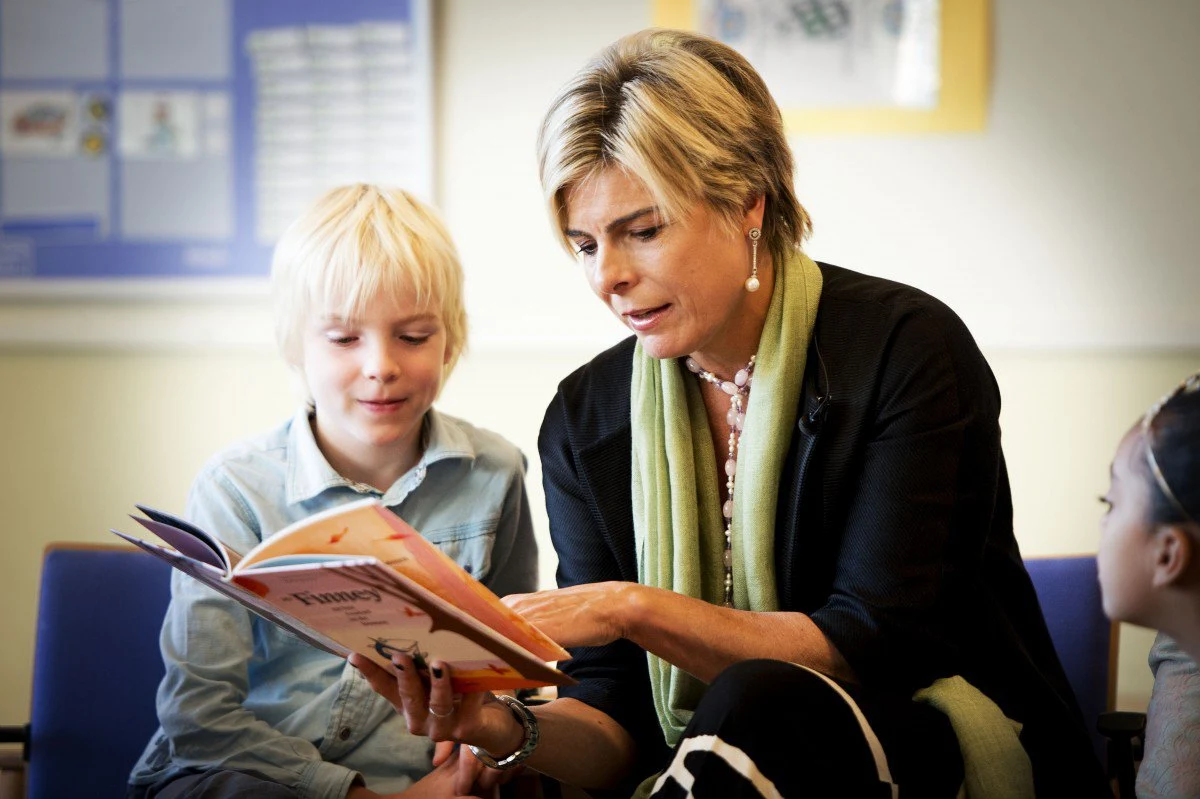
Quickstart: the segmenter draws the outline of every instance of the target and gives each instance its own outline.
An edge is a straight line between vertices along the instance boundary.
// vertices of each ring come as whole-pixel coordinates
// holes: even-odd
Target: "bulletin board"
[[[428,201],[433,199],[432,30],[428,0],[0,0],[0,297],[156,293],[261,290],[269,270],[270,250],[282,230],[312,199],[331,186],[360,180],[404,186]]]
[[[760,73],[779,104],[789,133],[818,134],[843,133],[917,133],[978,132],[986,127],[991,65],[991,0],[651,0],[655,26],[695,30],[718,39],[741,51]]]

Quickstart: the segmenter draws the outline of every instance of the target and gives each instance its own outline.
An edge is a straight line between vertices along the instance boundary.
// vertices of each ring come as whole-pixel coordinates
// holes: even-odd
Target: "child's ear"
[[[1152,583],[1155,588],[1166,587],[1179,582],[1189,571],[1195,556],[1193,539],[1181,525],[1162,525],[1154,535],[1155,557]]]

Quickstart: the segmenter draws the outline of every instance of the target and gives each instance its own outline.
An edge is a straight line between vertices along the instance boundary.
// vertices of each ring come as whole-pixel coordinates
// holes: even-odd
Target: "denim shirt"
[[[300,797],[343,798],[357,773],[378,793],[400,792],[431,770],[432,742],[408,733],[404,719],[345,661],[308,645],[178,571],[172,576],[172,598],[160,638],[166,673],[156,697],[160,726],[131,774],[131,796],[141,795],[147,787],[188,770],[214,768],[250,771],[297,791]],[[419,462],[384,493],[339,476],[319,451],[305,409],[281,427],[228,449],[210,460],[192,486],[185,517],[243,553],[283,528],[322,510],[374,495],[498,595],[536,589],[537,557],[524,481],[525,460],[519,450],[499,436],[430,409],[424,423],[425,452]]]

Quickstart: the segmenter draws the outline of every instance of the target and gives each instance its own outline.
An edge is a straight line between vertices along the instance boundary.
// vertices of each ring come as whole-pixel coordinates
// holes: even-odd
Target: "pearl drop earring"
[[[748,236],[751,242],[752,252],[752,274],[745,282],[745,289],[752,293],[757,291],[760,286],[760,282],[757,276],[757,252],[759,239],[761,238],[761,230],[757,226],[748,230]]]

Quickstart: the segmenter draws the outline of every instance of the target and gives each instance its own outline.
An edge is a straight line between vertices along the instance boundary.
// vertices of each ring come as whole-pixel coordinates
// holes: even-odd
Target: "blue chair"
[[[45,799],[84,795],[98,799],[124,797],[129,771],[158,725],[154,697],[164,669],[157,639],[169,599],[170,567],[150,555],[131,548],[95,545],[53,544],[47,548],[43,562],[35,641],[32,708],[28,726],[0,729],[0,741],[23,742],[28,799]]]
[[[1119,626],[1104,616],[1096,557],[1091,555],[1028,558],[1024,562],[1035,588],[1053,643],[1092,735],[1098,758],[1107,765],[1109,776],[1117,782],[1120,797],[1132,797],[1135,770],[1145,725],[1145,714],[1113,711],[1115,704]]]
[[[1104,713],[1113,709],[1115,703],[1118,627],[1104,615],[1095,555],[1027,558],[1024,562],[1032,581],[1057,653],[1086,720],[1091,725]],[[1103,762],[1105,741],[1097,732],[1092,735],[1098,756]]]

